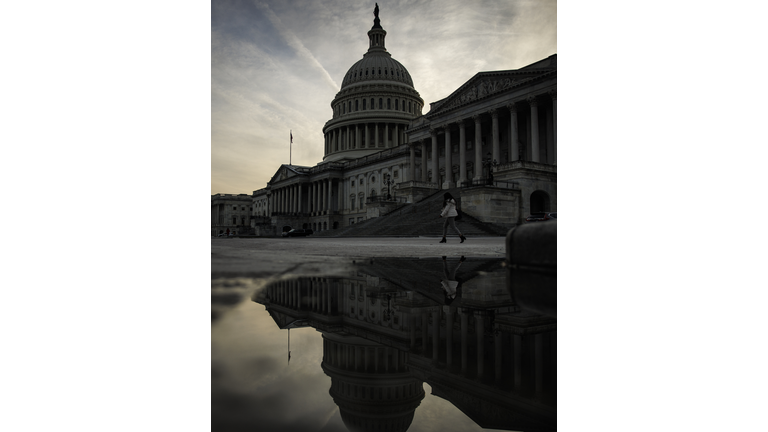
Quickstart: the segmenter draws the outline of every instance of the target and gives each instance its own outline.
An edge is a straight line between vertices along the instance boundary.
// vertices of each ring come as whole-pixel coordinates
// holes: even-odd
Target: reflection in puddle
[[[424,382],[431,387],[432,395],[441,398],[460,410],[479,427],[504,430],[547,431],[556,429],[556,319],[520,307],[512,298],[506,284],[506,272],[502,260],[442,258],[418,259],[392,259],[355,264],[345,277],[308,277],[277,282],[255,293],[252,300],[263,306],[273,322],[271,332],[279,332],[289,341],[291,329],[314,328],[322,339],[322,361],[315,369],[331,378],[330,386],[325,389],[338,409],[341,422],[350,431],[409,431],[419,407],[425,399]],[[227,422],[217,416],[217,405],[232,403],[232,396],[220,397],[214,392],[212,429]],[[329,422],[322,430],[335,430]],[[214,391],[219,384],[214,376]]]

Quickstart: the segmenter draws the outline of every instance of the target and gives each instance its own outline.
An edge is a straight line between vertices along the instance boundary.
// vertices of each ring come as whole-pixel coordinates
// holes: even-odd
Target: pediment
[[[517,87],[525,83],[546,72],[541,70],[527,71],[512,70],[510,71],[488,72],[478,73],[449,96],[439,103],[428,115],[429,116],[461,106],[465,105],[496,95],[512,88]]]
[[[295,170],[289,165],[281,165],[281,166],[272,177],[270,181],[271,183],[284,181],[297,176],[302,175]]]

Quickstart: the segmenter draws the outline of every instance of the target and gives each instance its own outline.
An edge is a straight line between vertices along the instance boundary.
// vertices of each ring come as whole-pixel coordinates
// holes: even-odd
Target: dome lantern
[[[374,24],[371,29],[368,33],[369,39],[369,48],[368,52],[377,51],[381,51],[386,52],[385,43],[385,37],[387,32],[382,28],[380,24],[380,20],[378,14],[379,10],[377,2],[374,11],[375,18],[374,20]]]

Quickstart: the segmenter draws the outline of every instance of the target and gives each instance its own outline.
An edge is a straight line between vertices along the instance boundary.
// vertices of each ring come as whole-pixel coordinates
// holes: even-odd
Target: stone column
[[[353,147],[354,148],[356,149],[360,148],[360,131],[358,125],[359,124],[355,124],[355,141]]]
[[[439,169],[439,158],[437,138],[437,129],[430,129],[431,138],[432,156],[432,182],[440,188]]]
[[[427,153],[426,144],[425,140],[420,140],[421,148],[421,182],[427,182]]]
[[[475,115],[471,117],[474,119],[475,127],[475,132],[474,147],[475,151],[474,174],[473,180],[478,180],[482,179],[483,174],[482,155],[482,146],[481,139],[482,141],[480,115]]]
[[[335,128],[332,132],[332,135],[330,149],[329,153],[335,152],[336,138],[337,133]]]
[[[462,120],[458,122],[459,130],[459,162],[460,166],[459,179],[459,186],[465,181],[467,180],[466,165],[466,147],[465,124]]]
[[[540,162],[539,136],[538,129],[538,104],[535,97],[531,95],[527,100],[530,106],[531,112],[531,135],[532,157],[532,162]]]
[[[408,180],[412,181],[416,181],[415,160],[415,150],[414,146],[410,145],[409,144],[410,156],[410,167],[409,171]]]
[[[325,200],[325,188],[324,184],[325,180],[321,180],[319,187],[320,189],[320,196],[321,200],[320,201],[320,205],[319,209],[321,214],[325,209],[325,204],[324,206]]]
[[[299,213],[303,213],[302,185],[300,182],[297,186],[298,190],[298,201],[297,212]]]
[[[340,213],[341,213],[344,207],[343,180],[344,179],[338,179],[337,182],[337,191],[338,195],[337,208]]]
[[[395,124],[394,126],[393,143],[393,147],[397,147],[400,145],[399,140],[399,129],[398,124]]]
[[[551,90],[549,93],[552,99],[553,109],[552,107],[553,119],[553,139],[554,143],[553,154],[553,165],[556,165],[557,143],[557,134],[556,136],[557,128],[557,121],[556,114],[557,110],[556,105],[556,90]]]
[[[518,123],[517,112],[515,104],[511,102],[511,104],[506,105],[510,112],[510,128],[509,161],[515,161],[519,159],[518,136]]]
[[[328,214],[330,214],[332,210],[332,188],[331,190],[332,183],[332,179],[328,178],[327,191],[328,194],[327,197],[327,202],[326,202]]]
[[[380,147],[379,146],[379,134],[378,127],[378,123],[379,122],[375,123],[374,134],[375,132],[375,138],[374,143],[376,148]]]
[[[501,163],[500,154],[499,131],[498,122],[498,110],[494,109],[490,111],[492,119],[492,158],[498,162]]]
[[[455,186],[452,181],[452,155],[451,134],[450,125],[446,125],[444,129],[445,129],[445,167],[446,181],[442,184],[442,189],[449,189]]]

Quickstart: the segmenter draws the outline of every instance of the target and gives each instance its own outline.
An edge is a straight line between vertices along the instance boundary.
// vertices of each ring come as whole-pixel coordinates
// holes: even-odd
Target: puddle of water
[[[502,260],[438,258],[382,258],[356,261],[346,272],[329,277],[303,277],[281,280],[264,286],[263,281],[214,281],[212,299],[212,431],[261,430],[342,431],[385,430],[389,431],[494,430],[556,431],[556,319],[517,304],[511,297]]]

